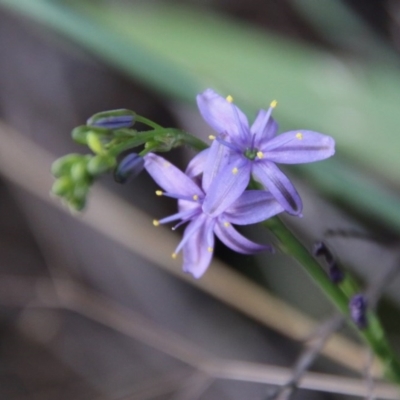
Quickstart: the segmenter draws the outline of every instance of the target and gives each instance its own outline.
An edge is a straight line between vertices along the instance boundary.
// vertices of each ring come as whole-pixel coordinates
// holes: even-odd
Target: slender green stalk
[[[138,115],[137,114],[135,118],[136,122],[139,122],[151,127],[154,129],[163,129],[162,126],[161,126],[154,122],[142,116]]]
[[[280,249],[295,258],[305,269],[314,281],[327,296],[340,312],[347,317],[353,327],[356,328],[362,338],[380,360],[383,364],[387,378],[400,384],[400,364],[396,357],[387,340],[383,329],[376,314],[372,311],[367,312],[368,324],[366,328],[362,329],[357,328],[355,324],[351,322],[349,314],[349,302],[351,297],[357,293],[357,287],[352,278],[347,278],[348,283],[342,287],[331,282],[328,276],[316,260],[305,247],[285,225],[277,216],[261,223],[270,230],[278,240]]]

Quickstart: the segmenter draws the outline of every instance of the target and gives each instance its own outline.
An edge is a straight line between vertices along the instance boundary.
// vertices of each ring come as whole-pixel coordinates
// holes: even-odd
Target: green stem
[[[114,157],[119,155],[123,151],[139,146],[147,142],[149,142],[157,138],[157,136],[163,137],[161,135],[172,134],[175,136],[175,140],[179,141],[180,140],[194,149],[200,151],[208,148],[208,145],[201,140],[194,136],[186,132],[179,129],[169,128],[158,128],[151,130],[142,132],[137,134],[135,137],[127,139],[125,142],[113,146],[108,149],[109,154]],[[157,146],[154,146],[154,150],[157,151]]]
[[[154,129],[163,129],[162,126],[158,125],[158,124],[142,116],[138,115],[135,116],[135,121],[138,122],[142,123],[153,128]]]
[[[347,285],[343,290],[332,282],[319,264],[306,248],[285,225],[277,216],[264,222],[263,225],[269,229],[279,241],[279,246],[282,251],[292,256],[305,268],[307,272],[340,312],[347,317],[353,327],[356,328],[360,335],[375,354],[382,361],[385,371],[385,375],[391,380],[400,384],[400,364],[396,357],[387,340],[383,329],[376,314],[372,311],[367,312],[368,324],[366,328],[361,330],[357,328],[355,324],[351,322],[348,305],[351,297],[356,293],[357,287],[351,277],[347,278],[351,285]],[[348,287],[352,287],[355,292],[350,291]]]
[[[210,146],[204,142],[196,137],[184,131],[180,131],[180,134],[185,143],[194,149],[194,150],[201,151],[206,149]]]

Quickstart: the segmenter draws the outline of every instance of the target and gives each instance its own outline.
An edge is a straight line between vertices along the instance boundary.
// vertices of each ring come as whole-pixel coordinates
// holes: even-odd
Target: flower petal
[[[235,156],[232,161],[222,169],[212,182],[207,191],[207,193],[203,203],[203,211],[212,217],[215,217],[223,212],[235,201],[240,197],[249,183],[251,171],[251,162],[248,160],[240,156]]]
[[[189,163],[186,169],[185,173],[188,177],[193,178],[203,173],[206,161],[208,157],[210,150],[209,148],[206,149],[198,153]]]
[[[247,190],[224,212],[223,216],[224,220],[237,225],[245,225],[257,223],[265,220],[285,210],[270,192],[262,190]]]
[[[150,153],[145,156],[145,168],[150,175],[161,188],[163,188],[166,192],[190,197],[196,194],[199,196],[203,196],[203,192],[197,184],[180,170],[165,159],[152,153]]]
[[[257,180],[259,180],[272,194],[288,213],[300,216],[302,209],[302,202],[300,197],[290,180],[284,175],[274,163],[262,160],[253,164],[253,173]]]
[[[265,110],[261,109],[258,113],[254,122],[251,127],[251,133],[257,135],[257,140],[256,145],[258,145],[257,141],[258,142],[265,141],[272,139],[276,134],[278,129],[278,125],[276,121],[271,117],[269,112]]]
[[[297,131],[292,131],[281,134],[266,143],[261,149],[265,158],[269,161],[280,163],[291,164],[305,163],[317,161],[325,159],[333,155],[335,151],[335,140],[329,136],[311,131],[299,130]]]
[[[197,102],[200,113],[206,122],[218,133],[227,133],[233,141],[240,141],[246,138],[249,134],[249,127],[247,118],[243,112],[237,107],[210,89],[206,89],[202,94],[197,95]]]
[[[216,140],[214,140],[209,149],[208,156],[205,164],[204,169],[202,180],[202,186],[203,190],[207,192],[211,183],[223,167],[226,166],[229,161],[230,152],[229,148],[223,145]]]
[[[243,236],[233,228],[233,226],[229,224],[225,224],[220,218],[215,225],[214,232],[221,241],[228,247],[237,252],[244,254],[252,254],[266,250],[272,252],[274,251],[273,247],[269,245],[264,245],[253,242]]]
[[[215,223],[215,219],[209,218],[204,214],[189,224],[185,231],[191,230],[190,236],[183,247],[183,271],[190,273],[196,278],[198,278],[202,276],[210,264],[214,248],[214,235],[213,231]]]

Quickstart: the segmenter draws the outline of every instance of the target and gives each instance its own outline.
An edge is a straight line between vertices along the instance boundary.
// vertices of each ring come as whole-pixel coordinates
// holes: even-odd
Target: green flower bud
[[[104,149],[103,144],[100,137],[96,133],[91,131],[90,133],[89,131],[86,137],[87,139],[87,144],[90,149],[96,154],[100,154],[104,152]]]
[[[67,176],[63,176],[55,181],[53,184],[52,189],[51,188],[52,193],[58,196],[65,196],[71,193],[74,187],[74,184],[71,178]]]
[[[87,193],[88,195],[89,188],[88,184],[84,183],[80,184],[76,184],[74,188],[72,198],[75,199],[86,199]]]
[[[97,155],[93,157],[92,158],[87,165],[87,170],[91,175],[96,176],[108,171],[112,169],[116,166],[116,160],[115,158],[108,155],[102,154],[104,155]]]
[[[71,209],[75,211],[80,211],[85,207],[86,203],[86,198],[73,198],[68,200],[68,204],[70,208]]]
[[[64,156],[54,161],[51,167],[51,173],[57,178],[69,174],[72,166],[77,162],[79,162],[82,160],[83,156],[79,154],[70,154],[65,156]]]
[[[76,182],[83,181],[87,180],[89,176],[87,170],[87,162],[85,161],[80,161],[82,162],[77,162],[72,165],[70,173],[71,178]]]
[[[99,136],[110,136],[110,131],[107,129],[93,127],[85,126],[87,125],[82,125],[72,130],[71,134],[74,141],[78,143],[83,145],[87,145],[87,137],[88,133],[92,132]]]

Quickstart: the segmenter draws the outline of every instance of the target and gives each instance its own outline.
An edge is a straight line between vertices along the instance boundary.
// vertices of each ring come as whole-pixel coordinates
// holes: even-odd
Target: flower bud
[[[366,315],[367,303],[364,295],[360,294],[355,294],[351,299],[349,303],[350,316],[353,321],[359,329],[364,329],[367,325],[367,319]]]
[[[111,130],[115,130],[125,128],[129,128],[133,125],[135,121],[136,113],[132,111],[125,109],[118,109],[109,111],[101,112],[94,115],[87,120],[87,125],[96,127],[105,128]]]
[[[72,191],[74,186],[73,182],[71,178],[67,176],[63,176],[55,181],[53,184],[51,191],[54,194],[58,196],[64,196],[68,194]]]
[[[88,176],[87,168],[87,162],[81,161],[82,162],[77,162],[73,164],[71,168],[70,175],[74,182],[78,182],[87,180]]]
[[[328,274],[330,279],[333,283],[338,284],[342,282],[344,278],[344,274],[342,270],[341,270],[336,262],[337,261],[332,261],[328,269]]]
[[[103,144],[99,135],[98,135],[94,132],[88,132],[87,137],[86,135],[87,143],[88,147],[96,154],[100,154],[104,152],[104,148]]]
[[[144,167],[144,158],[139,155],[135,153],[131,153],[124,157],[118,165],[114,172],[114,178],[116,182],[123,184],[134,178],[139,175],[142,171]]]
[[[115,158],[108,155],[97,155],[93,157],[90,160],[87,165],[87,170],[91,175],[96,176],[108,171],[115,167],[116,162]]]
[[[314,243],[313,249],[312,251],[313,255],[319,257],[319,256],[323,256],[329,264],[333,262],[334,258],[331,252],[324,242],[320,241]]]
[[[79,162],[85,157],[79,154],[69,154],[54,161],[51,167],[51,173],[57,178],[58,178],[65,175],[70,173],[71,168],[75,163]]]
[[[100,136],[110,135],[110,134],[109,130],[101,128],[91,127],[85,126],[87,125],[83,125],[78,127],[77,127],[72,130],[71,135],[74,141],[78,143],[83,145],[87,145],[87,137],[88,133],[92,132]]]

